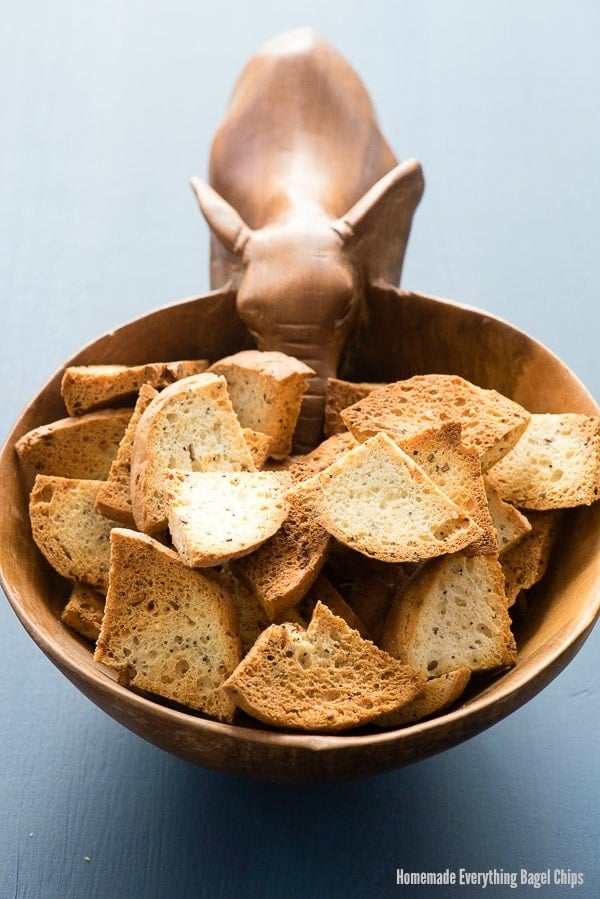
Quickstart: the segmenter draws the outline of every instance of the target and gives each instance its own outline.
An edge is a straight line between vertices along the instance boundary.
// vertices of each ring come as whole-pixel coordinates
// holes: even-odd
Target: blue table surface
[[[597,3],[530,0],[500,4],[435,0],[308,0],[204,3],[200,0],[4,3],[0,33],[0,174],[1,436],[50,374],[87,341],[146,310],[208,289],[208,233],[187,185],[190,174],[205,175],[209,146],[240,68],[265,39],[300,24],[313,24],[359,71],[375,103],[382,128],[399,158],[419,157],[428,181],[409,244],[402,286],[451,298],[497,313],[550,346],[600,398],[598,263],[600,259],[600,7]],[[169,756],[116,724],[67,682],[35,646],[2,598],[0,609],[0,898],[323,897],[600,896],[598,778],[600,633],[597,628],[569,667],[532,701],[502,722],[457,748],[394,773],[331,787],[296,787],[264,784],[206,771]],[[517,872],[517,885],[408,886],[396,883],[398,868],[408,872]],[[520,870],[581,875],[582,884],[521,885]]]

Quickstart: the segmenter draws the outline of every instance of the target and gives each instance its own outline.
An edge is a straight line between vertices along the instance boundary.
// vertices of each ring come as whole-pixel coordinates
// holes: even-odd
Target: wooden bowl
[[[377,774],[421,759],[451,747],[489,727],[533,697],[563,669],[586,639],[599,612],[600,580],[600,503],[568,512],[562,538],[555,549],[547,575],[534,590],[527,615],[517,624],[518,662],[514,668],[472,691],[458,708],[427,721],[388,732],[325,736],[278,733],[257,726],[225,725],[169,707],[118,685],[109,670],[92,662],[92,647],[62,624],[59,617],[67,595],[67,585],[51,571],[32,541],[27,513],[29,484],[13,448],[18,437],[32,428],[65,415],[59,390],[62,370],[56,373],[27,407],[4,446],[0,460],[3,500],[0,515],[0,567],[4,589],[17,616],[44,653],[85,695],[121,724],[163,749],[201,766],[260,779],[296,783],[335,781]],[[342,376],[363,380],[392,380],[428,372],[457,373],[484,387],[494,387],[534,411],[571,411],[600,415],[600,409],[572,372],[546,348],[511,326],[483,312],[438,299],[381,287],[369,289],[369,319],[354,343]],[[217,358],[251,344],[236,314],[234,295],[221,291],[154,311],[98,339],[65,364],[132,363],[199,357]]]

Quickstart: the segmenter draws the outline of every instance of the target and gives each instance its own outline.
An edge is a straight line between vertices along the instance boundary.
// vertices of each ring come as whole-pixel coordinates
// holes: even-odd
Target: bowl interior
[[[473,688],[458,708],[427,721],[390,732],[329,736],[274,733],[259,726],[224,725],[170,707],[119,686],[111,672],[93,662],[90,644],[63,626],[59,618],[69,590],[65,582],[52,572],[31,540],[27,508],[31,481],[18,462],[13,442],[30,429],[66,415],[60,395],[62,369],[51,378],[26,409],[6,441],[0,460],[0,479],[4,499],[0,512],[0,571],[5,592],[19,619],[38,645],[80,690],[118,721],[151,742],[189,761],[227,772],[286,782],[323,782],[370,775],[413,762],[454,745],[489,726],[534,696],[568,663],[588,635],[599,612],[600,578],[600,504],[567,512],[547,575],[532,592],[527,614],[515,624],[519,660],[514,669]],[[430,297],[380,286],[368,290],[368,315],[349,350],[341,375],[355,380],[388,381],[428,372],[454,373],[510,396],[533,412],[566,411],[600,415],[600,409],[574,374],[546,348],[510,325],[480,311]],[[235,311],[235,296],[227,291],[216,292],[155,311],[97,339],[65,364],[128,363],[207,357],[212,360],[252,345]]]

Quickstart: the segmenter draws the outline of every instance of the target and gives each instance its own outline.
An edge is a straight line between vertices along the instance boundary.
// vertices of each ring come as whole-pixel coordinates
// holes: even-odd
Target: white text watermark
[[[584,874],[579,871],[574,871],[569,868],[548,868],[538,871],[521,868],[517,870],[506,870],[502,868],[494,868],[483,871],[473,871],[463,867],[456,869],[447,868],[440,871],[409,871],[403,868],[396,868],[396,885],[400,887],[407,886],[439,886],[456,885],[468,888],[486,889],[495,886],[506,886],[512,889],[526,886],[538,889],[550,885],[566,886],[575,889],[584,884]]]

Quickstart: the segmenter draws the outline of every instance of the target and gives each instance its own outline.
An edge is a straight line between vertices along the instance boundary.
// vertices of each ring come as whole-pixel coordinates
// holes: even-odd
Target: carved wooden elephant
[[[364,311],[365,284],[381,281],[398,285],[413,214],[425,187],[420,164],[413,159],[399,164],[378,127],[371,101],[357,74],[332,46],[310,29],[298,29],[271,40],[248,62],[234,90],[229,109],[212,142],[208,184],[194,177],[191,181],[201,209],[211,229],[211,287],[231,286],[237,293],[237,311],[260,349],[284,351],[303,360],[317,372],[306,395],[296,433],[296,451],[306,451],[320,439],[327,377],[334,376],[353,329]]]

